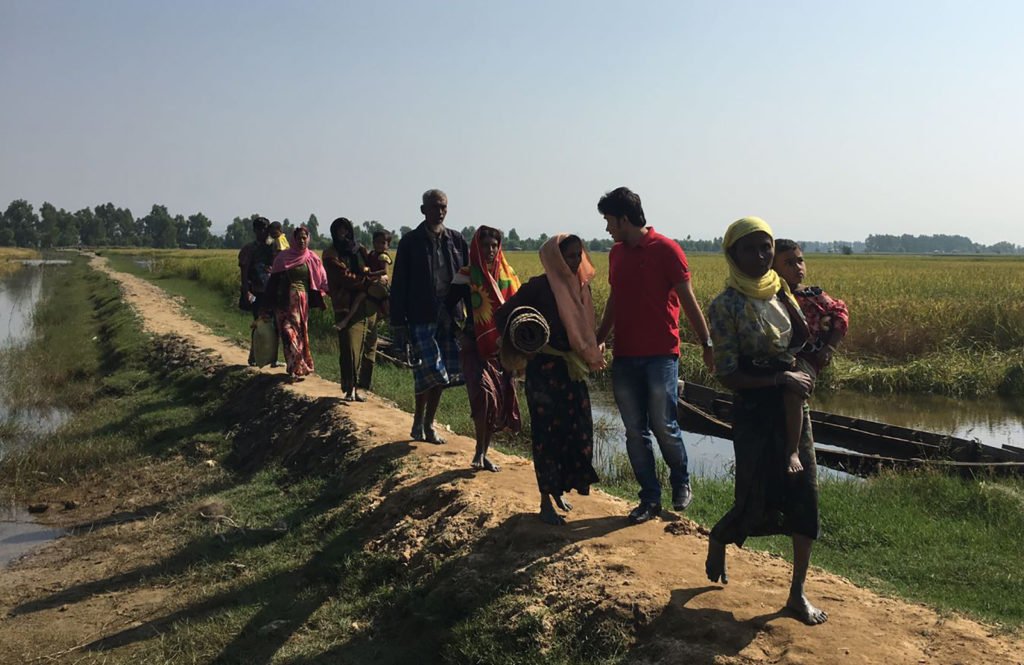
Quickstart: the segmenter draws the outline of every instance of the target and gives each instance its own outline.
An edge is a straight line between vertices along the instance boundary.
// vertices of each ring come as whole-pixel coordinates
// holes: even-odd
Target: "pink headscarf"
[[[595,315],[591,292],[587,285],[597,273],[584,247],[581,264],[576,273],[572,273],[561,252],[558,244],[570,234],[556,234],[544,243],[539,252],[542,265],[555,298],[559,315],[567,332],[571,348],[593,369],[600,369],[603,365],[603,356],[597,344],[595,332]]]
[[[309,251],[308,246],[302,250],[294,246],[282,251],[275,257],[271,270],[272,273],[283,272],[303,264],[307,264],[309,271],[311,288],[322,293],[327,293],[327,276],[321,260],[314,252]],[[293,238],[299,231],[306,230],[304,226],[299,226],[293,233]]]

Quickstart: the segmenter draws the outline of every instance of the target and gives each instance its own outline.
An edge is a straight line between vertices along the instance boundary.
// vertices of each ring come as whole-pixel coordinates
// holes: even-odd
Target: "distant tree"
[[[207,248],[212,246],[214,237],[210,231],[212,224],[211,220],[202,213],[198,212],[187,218],[185,225],[187,243],[194,245],[200,248]]]
[[[110,218],[108,218],[108,240],[114,244],[130,246],[139,244],[139,241],[132,213],[129,208],[116,208]]]
[[[853,255],[853,248],[849,245],[845,244],[840,247],[840,253],[844,255]]]
[[[399,238],[405,235],[413,230],[413,228],[408,226],[401,226],[399,230]]]
[[[306,226],[309,231],[310,237],[310,246],[312,247],[319,248],[326,247],[327,241],[320,233],[318,219],[315,214],[310,214],[309,218],[306,223]]]
[[[50,248],[58,244],[58,223],[60,214],[54,205],[48,202],[44,202],[40,208],[39,241],[41,248]]]
[[[168,212],[165,206],[154,204],[149,215],[142,219],[145,230],[145,237],[149,240],[150,246],[161,248],[173,248],[178,246],[178,232],[176,220]]]
[[[4,234],[4,239],[9,240],[9,243],[17,246],[34,248],[38,247],[38,234],[39,218],[33,210],[33,206],[23,199],[18,199],[11,202],[3,215],[3,222],[0,227],[11,232]]]
[[[57,213],[57,232],[56,245],[64,247],[77,246],[81,241],[77,217],[72,213],[62,208]]]
[[[463,236],[467,243],[471,242],[474,235],[476,231],[476,227],[472,226],[465,226],[461,231],[461,235]]]
[[[999,241],[985,249],[989,252],[999,254],[1011,254],[1016,253],[1017,249],[1015,245],[1006,241]]]
[[[362,228],[355,228],[356,241],[367,247],[372,246],[372,236],[377,231],[386,230],[382,224],[375,220],[363,221]]]
[[[103,245],[132,245],[131,236],[134,231],[134,226],[131,222],[131,212],[115,207],[113,203],[105,203],[93,209],[97,222],[102,228]],[[129,234],[128,238],[123,238],[126,230]],[[124,212],[128,212],[127,219],[124,219]],[[126,229],[124,223],[129,222]]]
[[[81,244],[89,246],[94,246],[101,245],[106,243],[106,230],[103,226],[103,220],[97,218],[92,209],[86,207],[75,212],[74,215],[78,229]]]
[[[251,216],[243,218],[239,217],[235,217],[225,231],[223,242],[224,247],[229,248],[240,248],[255,238],[252,233]]]

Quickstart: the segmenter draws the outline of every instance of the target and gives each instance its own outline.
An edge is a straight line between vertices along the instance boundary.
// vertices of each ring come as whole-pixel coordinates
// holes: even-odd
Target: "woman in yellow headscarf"
[[[813,387],[813,378],[796,368],[794,355],[808,335],[805,321],[786,283],[772,269],[774,242],[771,227],[758,217],[747,217],[734,222],[727,230],[723,244],[729,269],[725,290],[709,305],[708,316],[714,348],[716,374],[722,383],[734,392],[733,431],[735,458],[735,499],[732,507],[711,530],[706,570],[709,580],[728,583],[724,549],[729,542],[741,546],[748,536],[784,534],[793,538],[794,561],[792,582],[786,607],[809,625],[825,622],[828,614],[809,603],[803,590],[813,542],[819,535],[818,495],[814,452],[808,413],[801,408],[803,425],[798,448],[799,469],[792,468],[787,450],[785,395],[786,390],[805,398]]]

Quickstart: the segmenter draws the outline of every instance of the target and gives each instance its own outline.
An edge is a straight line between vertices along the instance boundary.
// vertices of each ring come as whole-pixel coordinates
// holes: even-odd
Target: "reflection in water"
[[[10,562],[39,545],[57,538],[63,534],[61,530],[40,525],[34,522],[29,514],[23,509],[10,505],[2,505],[0,509],[0,570]]]
[[[23,343],[28,340],[32,327],[32,316],[41,292],[43,271],[39,268],[26,267],[0,279],[0,349]]]
[[[984,444],[998,447],[1007,444],[1024,448],[1024,405],[996,397],[985,401],[956,399],[929,395],[873,395],[844,391],[836,394],[815,396],[811,403],[812,409],[970,439],[976,439]]]
[[[590,387],[591,400],[595,424],[595,453],[594,465],[600,474],[606,475],[619,464],[629,465],[625,455],[625,431],[611,391],[610,382],[593,382]],[[733,466],[733,442],[711,436],[684,432],[684,441],[688,456],[690,474],[708,477],[723,477],[731,475]],[[660,452],[655,452],[656,458],[660,458]]]
[[[17,353],[17,348],[26,344],[32,336],[33,314],[42,292],[44,265],[53,265],[49,262],[35,262],[0,279],[0,354]],[[55,431],[69,417],[66,411],[54,408],[20,408],[11,405],[4,390],[7,381],[0,385],[0,460],[6,452],[28,444],[36,437]],[[61,531],[36,524],[25,510],[11,505],[0,506],[0,568],[39,545],[60,536]],[[0,366],[5,359],[0,355]],[[5,375],[9,370],[4,366],[3,371]]]
[[[996,398],[985,401],[962,400],[928,395],[892,395],[878,396],[845,391],[840,393],[814,396],[811,405],[812,409],[970,439],[976,439],[984,444],[999,447],[1006,444],[1024,448],[1024,404]],[[625,434],[608,381],[596,381],[591,384],[591,395],[595,424],[595,467],[605,475],[625,462]],[[684,432],[691,474],[707,477],[724,477],[731,475],[733,460],[732,441],[695,433]],[[819,475],[826,477],[849,478],[853,476],[819,466]]]

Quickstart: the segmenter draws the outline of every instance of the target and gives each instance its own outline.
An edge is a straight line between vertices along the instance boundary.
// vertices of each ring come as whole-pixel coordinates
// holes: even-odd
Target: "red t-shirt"
[[[619,357],[679,355],[679,325],[680,303],[674,287],[690,278],[686,257],[679,244],[648,227],[648,232],[636,247],[630,247],[620,241],[612,247],[609,258],[609,280],[614,311],[614,356]]]

